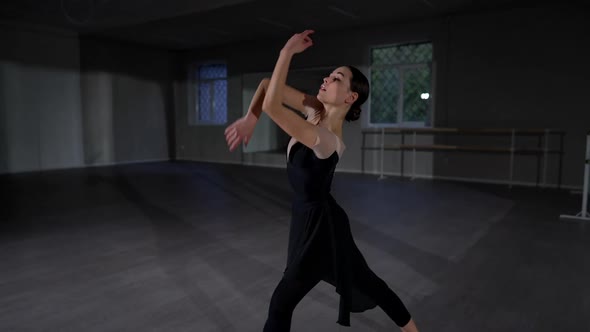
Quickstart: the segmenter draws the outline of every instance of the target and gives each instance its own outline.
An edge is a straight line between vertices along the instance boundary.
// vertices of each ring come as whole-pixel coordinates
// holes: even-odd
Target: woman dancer
[[[292,137],[287,148],[287,173],[296,197],[293,203],[289,239],[287,267],[272,296],[264,332],[290,332],[292,314],[297,304],[319,281],[324,280],[334,285],[340,297],[338,323],[350,327],[350,312],[361,312],[379,305],[403,332],[418,332],[417,328],[407,309],[399,298],[368,266],[353,240],[347,215],[330,194],[331,184],[336,165],[345,148],[342,138],[342,127],[344,120],[353,121],[360,117],[360,106],[366,101],[369,91],[368,79],[356,68],[351,66],[338,67],[324,80],[315,99],[286,85],[286,78],[291,59],[296,54],[302,52],[312,45],[311,30],[307,30],[291,37],[281,51],[270,80],[263,80],[259,86],[250,105],[247,115],[230,125],[225,132],[228,147],[232,152],[241,142],[248,143],[258,118],[263,110],[280,127]],[[306,120],[286,108],[283,103],[304,113]]]

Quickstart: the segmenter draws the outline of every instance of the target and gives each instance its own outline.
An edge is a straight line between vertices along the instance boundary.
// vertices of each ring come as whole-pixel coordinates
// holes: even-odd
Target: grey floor
[[[270,295],[281,276],[285,260],[291,194],[284,169],[187,163],[156,163],[6,176],[0,177],[1,210],[0,215],[0,331],[262,331]],[[422,331],[590,331],[590,224],[559,221],[558,214],[578,212],[581,196],[559,191],[427,181],[412,181],[396,178],[377,181],[375,176],[337,173],[332,193],[349,214],[356,241],[371,267],[401,296],[414,316]],[[336,325],[338,301],[331,286],[321,283],[303,300],[294,314],[293,331],[396,331],[395,326],[379,308],[353,316],[351,329]]]

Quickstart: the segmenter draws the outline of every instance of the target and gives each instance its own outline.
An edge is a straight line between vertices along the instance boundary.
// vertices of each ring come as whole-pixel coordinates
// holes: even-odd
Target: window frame
[[[397,123],[371,123],[371,116],[372,108],[371,101],[372,97],[368,99],[368,104],[369,111],[366,117],[365,127],[370,128],[428,128],[433,127],[433,122],[435,111],[435,79],[436,75],[435,71],[434,48],[433,42],[429,40],[419,40],[415,41],[392,44],[387,44],[371,45],[369,48],[368,60],[369,58],[368,74],[368,78],[371,85],[371,90],[373,90],[372,73],[373,69],[377,68],[397,68],[400,74],[399,80],[400,92],[398,102],[398,109],[402,111],[397,113]],[[431,76],[430,83],[430,89],[429,96],[430,102],[425,121],[403,121],[404,111],[403,107],[404,71],[409,68],[421,68],[419,67],[429,67]],[[392,65],[372,65],[372,54],[374,48],[383,48],[397,47],[414,44],[432,44],[432,59],[430,62],[412,63],[403,63]]]
[[[226,61],[209,61],[194,63],[189,66],[188,102],[189,124],[191,126],[224,126],[228,124],[229,81],[228,68]],[[200,106],[201,102],[200,98],[200,89],[201,83],[208,83],[210,96],[212,97],[210,101],[211,111],[210,116],[215,117],[215,97],[215,81],[225,81],[226,87],[226,101],[225,99],[226,109],[225,120],[223,123],[212,120],[201,120]],[[215,65],[221,65],[225,66],[226,74],[224,78],[212,78],[200,79],[200,69],[205,66],[212,66]]]

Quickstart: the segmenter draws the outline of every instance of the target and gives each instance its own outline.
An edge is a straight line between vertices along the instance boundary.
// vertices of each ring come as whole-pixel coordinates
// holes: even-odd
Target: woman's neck
[[[322,125],[341,138],[342,138],[342,129],[344,118],[341,114],[345,114],[345,112],[340,112],[333,110],[326,110],[321,118],[320,125]]]

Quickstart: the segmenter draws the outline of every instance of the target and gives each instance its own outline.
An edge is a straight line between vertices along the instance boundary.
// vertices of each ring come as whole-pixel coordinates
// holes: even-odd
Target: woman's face
[[[350,90],[350,83],[352,74],[349,68],[344,66],[336,69],[327,77],[325,77],[317,95],[319,101],[325,104],[336,105],[340,105],[348,102],[348,103],[352,104],[351,97],[352,93]]]

